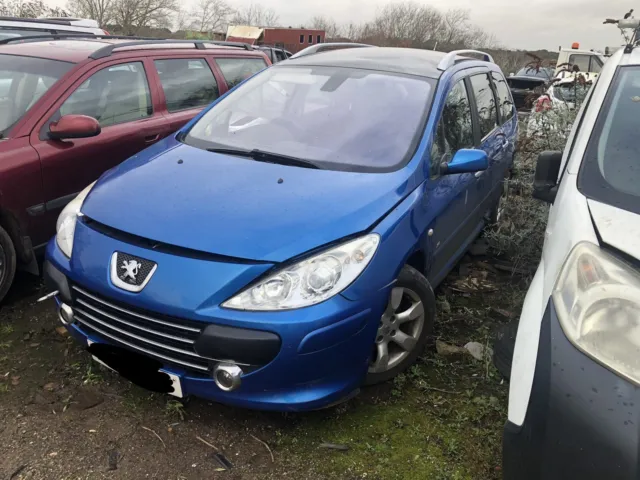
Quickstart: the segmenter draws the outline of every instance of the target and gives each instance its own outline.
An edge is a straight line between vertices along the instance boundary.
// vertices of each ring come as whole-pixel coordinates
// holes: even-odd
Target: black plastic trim
[[[246,329],[214,324],[210,324],[203,331],[196,341],[194,347],[195,351],[203,357],[214,358],[223,360],[228,359],[241,364],[258,365],[264,365],[272,361],[278,354],[282,343],[280,338],[277,334],[265,331]]]
[[[61,299],[66,302],[71,303],[72,300],[70,287],[66,276],[56,268],[49,261],[45,260],[43,270],[45,284],[47,291],[52,292],[57,290]]]

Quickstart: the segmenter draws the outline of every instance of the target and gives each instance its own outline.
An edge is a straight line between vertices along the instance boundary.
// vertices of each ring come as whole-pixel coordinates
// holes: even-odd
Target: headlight
[[[95,183],[95,181],[81,192],[70,202],[66,206],[58,217],[56,228],[56,241],[58,246],[65,255],[70,258],[72,253],[75,228],[80,209],[86,197]]]
[[[367,266],[376,251],[380,240],[378,234],[370,234],[326,251],[303,261],[283,269],[228,300],[222,306],[230,309],[266,311],[294,309],[317,304],[339,293],[351,284]]]
[[[635,382],[640,383],[640,305],[640,276],[634,268],[590,243],[580,243],[575,247],[564,265],[553,293],[553,298],[560,323],[567,337],[581,350],[617,373]]]

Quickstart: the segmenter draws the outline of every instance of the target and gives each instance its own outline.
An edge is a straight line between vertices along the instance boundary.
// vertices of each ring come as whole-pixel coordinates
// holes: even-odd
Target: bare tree
[[[193,17],[192,28],[200,32],[208,32],[219,31],[227,24],[230,17],[234,12],[233,10],[225,0],[199,0],[191,10],[191,16]]]
[[[67,4],[67,9],[75,16],[82,18],[88,18],[96,20],[100,26],[104,26],[111,22],[114,14],[114,0],[70,0]]]
[[[335,20],[333,18],[321,16],[315,16],[311,21],[311,29],[324,30],[325,34],[327,40],[336,39],[342,36],[342,30]]]
[[[60,8],[51,8],[44,4],[43,0],[0,0],[0,15],[7,16],[11,16],[27,18],[37,18],[43,16],[57,17],[64,16],[69,16],[66,11]]]
[[[178,10],[178,5],[176,0],[114,0],[114,11],[113,18],[115,22],[125,35],[136,35],[141,28],[148,27],[168,26],[170,18],[170,14]]]
[[[261,4],[249,4],[248,6],[242,7],[236,11],[232,21],[234,24],[254,26],[278,26],[279,17],[273,9],[263,7]]]

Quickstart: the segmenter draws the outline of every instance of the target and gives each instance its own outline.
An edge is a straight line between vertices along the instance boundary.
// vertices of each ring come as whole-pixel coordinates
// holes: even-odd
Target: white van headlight
[[[295,309],[313,305],[328,299],[344,290],[359,276],[369,263],[376,251],[381,237],[376,234],[369,234],[328,250],[285,268],[243,291],[221,305],[226,308],[240,310],[267,311]]]
[[[640,275],[637,269],[590,243],[580,243],[573,249],[563,267],[553,292],[553,300],[561,326],[569,339],[577,348],[620,375],[640,385]]]
[[[75,229],[78,217],[83,202],[95,183],[95,181],[76,196],[72,201],[68,203],[59,216],[57,221],[56,230],[56,241],[58,246],[65,255],[70,258],[72,253]]]

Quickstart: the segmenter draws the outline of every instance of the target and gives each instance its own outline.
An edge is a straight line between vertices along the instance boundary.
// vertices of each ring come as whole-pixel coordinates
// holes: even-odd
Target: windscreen
[[[591,83],[580,84],[579,82],[571,82],[573,83],[558,84],[553,87],[555,97],[567,103],[574,103],[577,101],[580,105],[584,100],[588,92],[591,87]]]
[[[640,129],[640,67],[621,67],[610,89],[591,136],[579,176],[579,188],[587,197],[640,214]]]
[[[72,67],[72,63],[63,62],[39,58],[8,55],[0,55],[0,113],[0,135],[6,134],[7,130],[25,115],[28,110],[45,94],[48,89]]]
[[[216,148],[255,149],[307,160],[327,169],[363,171],[389,171],[399,167],[414,150],[423,130],[433,87],[433,80],[359,69],[328,67],[291,67],[279,66],[270,68],[242,84],[205,114],[192,128],[184,140],[187,144],[206,149]]]

